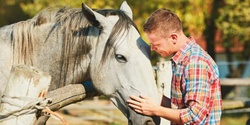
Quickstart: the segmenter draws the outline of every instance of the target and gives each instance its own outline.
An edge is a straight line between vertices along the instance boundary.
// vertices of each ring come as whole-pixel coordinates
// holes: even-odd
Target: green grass
[[[234,113],[230,114],[222,114],[221,125],[250,125],[250,124],[246,124],[248,119],[250,119],[250,113],[246,114],[248,113],[242,113],[244,114],[240,113]]]

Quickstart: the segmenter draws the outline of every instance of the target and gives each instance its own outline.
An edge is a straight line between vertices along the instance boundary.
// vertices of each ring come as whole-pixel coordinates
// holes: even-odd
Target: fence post
[[[39,96],[42,92],[47,91],[51,80],[51,76],[33,67],[24,65],[16,65],[18,66],[13,66],[11,71],[7,85],[3,96],[2,99],[0,107],[0,125],[30,125],[35,123],[36,119],[36,112],[32,112],[23,114],[21,113],[22,109],[25,109],[25,105],[26,106],[39,99]],[[13,112],[15,112],[16,116],[13,116]],[[9,116],[11,113],[11,117],[5,117],[5,116]],[[4,116],[5,118],[5,119],[1,121],[1,120]]]
[[[156,70],[157,78],[157,86],[159,91],[165,96],[169,98],[170,98],[171,83],[172,79],[172,68],[171,61],[166,61],[162,62],[157,62],[157,72]],[[161,125],[170,125],[170,121],[169,121],[165,119],[161,118]]]

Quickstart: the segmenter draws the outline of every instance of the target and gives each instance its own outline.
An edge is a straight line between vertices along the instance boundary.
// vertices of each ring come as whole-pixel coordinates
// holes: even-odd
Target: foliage
[[[115,1],[101,0],[89,1],[91,0],[74,0],[74,2],[71,1],[73,0],[63,0],[65,1],[57,0],[33,0],[33,2],[30,2],[26,4],[24,3],[21,4],[21,6],[25,13],[30,14],[28,15],[33,16],[40,11],[45,8],[50,7],[60,7],[64,6],[69,7],[75,7],[80,8],[82,3],[84,3],[91,7],[92,8],[107,8],[113,6],[115,3]]]
[[[176,0],[160,1],[159,0],[155,1],[151,0],[147,1],[135,0],[137,1],[131,0],[127,0],[128,3],[131,7],[134,13],[134,16],[135,22],[138,26],[140,30],[143,24],[151,13],[156,9],[165,7],[170,9],[177,13],[183,21],[184,25],[184,28],[189,32],[195,33],[199,33],[199,35],[203,31],[205,26],[204,23],[204,17],[205,19],[204,13],[208,10],[203,8],[209,8],[209,6],[211,2],[208,2],[201,0],[192,1],[194,0],[188,0],[174,1]],[[76,0],[73,2],[69,0],[60,1],[58,0],[34,0],[33,2],[25,3],[21,3],[20,5],[24,12],[31,16],[33,16],[40,11],[45,8],[51,6],[65,6],[76,7],[80,8],[81,7],[81,3],[84,3],[93,8],[118,8],[120,4],[121,4],[123,0],[97,0],[93,1],[89,0]]]
[[[127,0],[127,3],[130,5],[134,15],[134,21],[137,25],[139,29],[142,34],[143,39],[147,42],[147,37],[146,39],[145,35],[142,30],[142,26],[151,13],[157,9],[162,8],[167,8],[175,12],[180,17],[183,22],[184,29],[187,34],[197,34],[202,35],[202,33],[205,27],[204,21],[205,15],[204,17],[204,13],[207,13],[209,6],[210,2],[208,1],[198,0],[194,1],[190,0],[183,0],[179,1],[171,0],[166,1],[154,0],[145,1],[137,0]],[[26,3],[21,3],[20,5],[23,11],[32,17],[33,16],[40,11],[45,8],[51,6],[49,7],[58,6],[63,6],[76,7],[80,8],[81,7],[81,3],[85,3],[86,4],[92,8],[119,8],[120,4],[124,1],[122,0],[97,0],[93,1],[89,0],[76,0],[73,2],[69,0],[60,1],[58,0],[33,0],[33,1]],[[152,56],[153,56],[153,64],[154,64],[158,61],[159,55],[154,53]],[[206,9],[203,8],[208,8]]]
[[[205,21],[210,18],[212,21],[216,21],[216,26],[222,33],[222,40],[225,47],[230,47],[234,45],[234,40],[238,40],[246,47],[250,47],[250,37],[248,34],[250,30],[249,26],[250,24],[250,7],[249,9],[250,1],[248,0],[225,0],[223,6],[220,6],[219,10],[219,15],[216,18],[212,15],[218,14],[218,13],[211,13],[211,9],[214,5],[212,4],[213,0],[209,1],[199,0],[169,0],[165,1],[161,0],[149,0],[145,1],[139,0],[127,0],[127,3],[130,5],[134,15],[134,21],[137,25],[139,29],[142,34],[143,39],[147,42],[147,38],[145,38],[145,35],[142,30],[142,26],[146,20],[150,15],[153,11],[159,8],[167,8],[175,12],[179,16],[183,23],[184,31],[187,35],[196,36],[207,36],[204,33],[205,28],[208,28]],[[0,16],[7,17],[0,19],[0,26],[4,24],[8,24],[29,18],[30,18],[43,9],[49,7],[60,7],[64,6],[81,8],[81,3],[85,3],[92,8],[119,8],[120,4],[125,0],[73,0],[75,1],[67,0],[6,0],[0,0],[1,4]],[[245,47],[244,56],[250,55],[250,50]],[[14,12],[17,16],[13,16]]]
[[[250,28],[250,10],[249,5],[250,7],[250,1],[248,0],[225,0],[224,7],[219,9],[220,17],[216,19],[216,23],[218,28],[222,33],[222,39],[224,47],[229,48],[235,45],[235,41],[239,41],[245,48],[243,52],[244,53],[239,53],[242,60],[243,59],[248,59],[250,54],[249,47],[250,49],[250,34],[249,36]]]
[[[0,0],[0,26],[1,26],[14,23],[20,21],[20,20],[24,20],[28,18],[29,18],[29,16],[23,12],[21,7],[19,6],[20,2],[26,3],[26,1],[22,0]]]

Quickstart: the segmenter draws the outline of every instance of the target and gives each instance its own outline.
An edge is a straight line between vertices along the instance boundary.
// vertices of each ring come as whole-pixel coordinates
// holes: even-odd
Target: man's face
[[[172,55],[173,53],[173,46],[169,37],[162,37],[164,36],[160,34],[155,32],[151,32],[153,33],[146,33],[150,42],[151,46],[151,51],[155,51],[161,55],[162,57],[166,57]]]

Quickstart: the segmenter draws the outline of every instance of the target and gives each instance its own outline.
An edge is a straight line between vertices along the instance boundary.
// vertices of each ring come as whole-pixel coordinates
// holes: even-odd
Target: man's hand
[[[131,99],[127,100],[127,103],[128,101],[130,107],[131,107],[137,112],[141,114],[147,115],[150,116],[155,116],[156,114],[155,115],[158,105],[157,106],[155,102],[153,102],[153,100],[151,98],[144,96],[141,95],[140,97],[130,96]]]

